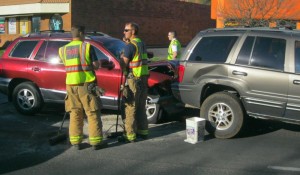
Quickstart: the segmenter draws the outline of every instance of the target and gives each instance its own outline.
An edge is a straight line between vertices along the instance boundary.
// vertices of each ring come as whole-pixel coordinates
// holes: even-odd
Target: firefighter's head
[[[124,33],[123,31],[125,39],[129,39],[133,38],[137,36],[139,31],[139,27],[137,23],[131,22],[125,24]]]
[[[84,26],[77,25],[73,25],[71,29],[71,33],[73,38],[77,38],[82,40],[84,38],[84,34],[85,28]]]

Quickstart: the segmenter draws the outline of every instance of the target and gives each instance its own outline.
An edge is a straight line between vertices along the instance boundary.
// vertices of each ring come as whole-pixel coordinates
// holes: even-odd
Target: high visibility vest
[[[64,63],[66,72],[67,73],[66,78],[66,84],[69,85],[75,85],[84,83],[89,82],[94,82],[96,78],[94,74],[92,65],[90,57],[90,44],[88,43],[77,40],[75,40],[64,46],[60,48],[59,49],[59,53],[60,57]]]
[[[135,38],[131,40],[131,42],[136,48],[136,53],[135,53],[133,58],[132,61],[129,62],[129,67],[132,71],[133,75],[136,77],[140,77],[144,75],[149,75],[148,64],[147,55],[144,43],[138,38]]]
[[[180,42],[176,39],[173,39],[170,43],[168,50],[168,60],[173,60],[173,51],[172,46],[175,45],[177,46],[177,58],[176,56],[177,60],[180,56],[181,54],[181,46]]]

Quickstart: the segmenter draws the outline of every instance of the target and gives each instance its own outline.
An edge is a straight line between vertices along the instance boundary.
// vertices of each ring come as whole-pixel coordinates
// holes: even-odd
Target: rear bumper
[[[0,92],[6,95],[8,95],[9,89],[9,84],[11,80],[10,78],[6,78],[0,77]]]
[[[157,102],[168,115],[173,115],[183,111],[184,109],[184,104],[180,101],[176,99],[173,95],[171,95],[167,96],[159,97],[159,98],[158,102]]]

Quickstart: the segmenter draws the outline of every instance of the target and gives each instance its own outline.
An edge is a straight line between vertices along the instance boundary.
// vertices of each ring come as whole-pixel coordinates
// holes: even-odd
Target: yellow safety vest
[[[171,41],[168,49],[168,60],[173,60],[173,54],[172,45],[176,45],[177,47],[177,58],[176,56],[177,60],[180,56],[181,54],[181,46],[180,42],[176,39],[175,39]]]
[[[148,64],[147,55],[145,47],[142,41],[138,38],[134,38],[131,42],[136,48],[136,53],[135,53],[133,58],[132,61],[129,62],[129,67],[132,71],[133,75],[136,77],[140,77],[144,75],[149,75]]]
[[[66,72],[67,73],[66,80],[66,84],[69,85],[76,85],[88,82],[94,82],[96,78],[94,74],[89,52],[90,52],[90,44],[88,43],[77,40],[75,40],[60,48],[59,49],[59,53],[60,57],[64,63]]]

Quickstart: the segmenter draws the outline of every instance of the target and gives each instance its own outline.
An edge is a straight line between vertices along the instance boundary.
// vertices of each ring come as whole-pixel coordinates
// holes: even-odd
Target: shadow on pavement
[[[247,123],[247,125],[244,130],[239,137],[240,138],[248,137],[252,137],[260,135],[262,135],[277,131],[282,129],[291,131],[300,132],[300,126],[295,124],[291,124],[278,121],[268,120],[257,119],[251,118]]]
[[[57,133],[59,125],[64,113],[64,111],[57,110],[57,108],[53,109],[47,109],[41,113],[33,116],[27,116],[19,114],[15,109],[11,103],[5,103],[0,105],[1,109],[0,114],[0,166],[1,164],[0,174],[12,172],[21,169],[26,168],[42,163],[51,159],[59,155],[70,148],[66,141],[60,143],[55,146],[50,146],[48,141],[50,137]],[[66,128],[62,131],[66,132]]]

